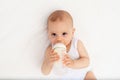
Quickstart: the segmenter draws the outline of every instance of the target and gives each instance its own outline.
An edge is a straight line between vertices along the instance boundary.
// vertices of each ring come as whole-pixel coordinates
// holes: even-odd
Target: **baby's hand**
[[[53,51],[55,50],[51,50],[48,56],[49,56],[49,59],[48,59],[50,63],[54,63],[55,61],[59,60],[59,55],[55,52]]]
[[[68,54],[65,54],[63,60],[63,64],[68,67],[71,68],[72,68],[72,67],[74,64],[74,60],[72,60]]]

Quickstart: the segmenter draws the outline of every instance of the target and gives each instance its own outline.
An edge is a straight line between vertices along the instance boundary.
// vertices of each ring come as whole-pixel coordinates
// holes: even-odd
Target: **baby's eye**
[[[68,34],[66,33],[65,31],[62,35],[64,36]]]
[[[51,35],[55,37],[56,35],[56,33],[52,33]]]

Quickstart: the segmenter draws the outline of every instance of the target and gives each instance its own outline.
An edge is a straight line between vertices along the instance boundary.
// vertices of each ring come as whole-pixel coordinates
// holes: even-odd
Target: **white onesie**
[[[57,77],[54,75],[53,79],[54,78],[59,78],[59,80],[84,80],[85,77],[87,72],[90,71],[90,66],[85,68],[79,69],[73,69],[69,68],[65,69],[67,70],[66,74],[65,74],[61,76],[57,76]],[[79,39],[74,37],[72,41],[70,49],[68,53],[72,59],[78,59],[80,57],[77,49],[77,43]]]

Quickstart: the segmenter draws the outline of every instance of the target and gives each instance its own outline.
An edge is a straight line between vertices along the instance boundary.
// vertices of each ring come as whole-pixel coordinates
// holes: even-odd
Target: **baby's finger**
[[[68,62],[70,62],[70,59],[68,58],[64,58],[63,61],[64,65],[65,64]]]
[[[66,61],[71,59],[71,58],[67,56],[63,56],[65,57],[62,59]]]
[[[72,63],[69,61],[64,61],[63,63],[64,65],[68,65]]]
[[[52,58],[56,58],[60,56],[57,54],[53,54],[49,56]]]
[[[52,56],[51,61],[55,61],[59,60],[59,56],[55,56],[57,57],[53,57]]]
[[[70,55],[69,54],[65,54],[64,57],[69,58],[70,58]]]
[[[54,54],[54,51],[53,48],[50,52],[50,54]]]
[[[55,52],[53,51],[55,50],[52,50],[49,55],[49,56],[53,56],[58,54]]]
[[[70,58],[65,56],[64,55],[63,61],[67,61],[71,59]]]

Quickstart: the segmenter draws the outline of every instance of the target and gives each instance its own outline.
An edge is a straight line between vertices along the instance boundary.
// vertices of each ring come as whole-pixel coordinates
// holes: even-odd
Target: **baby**
[[[48,17],[47,26],[48,36],[51,44],[47,47],[45,54],[44,60],[42,65],[41,70],[44,75],[46,75],[50,74],[50,73],[53,69],[54,63],[60,59],[60,56],[53,50],[52,45],[55,45],[57,43],[63,43],[66,47],[66,52],[67,52],[64,56],[63,61],[62,59],[63,64],[67,67],[69,71],[65,75],[61,76],[63,79],[66,78],[73,78],[73,80],[76,79],[82,80],[89,79],[94,79],[94,80],[96,79],[92,71],[89,70],[91,69],[88,69],[90,61],[89,63],[89,57],[85,48],[83,44],[79,38],[74,37],[75,28],[73,26],[73,20],[71,16],[67,11],[61,10],[57,10],[55,11]]]

